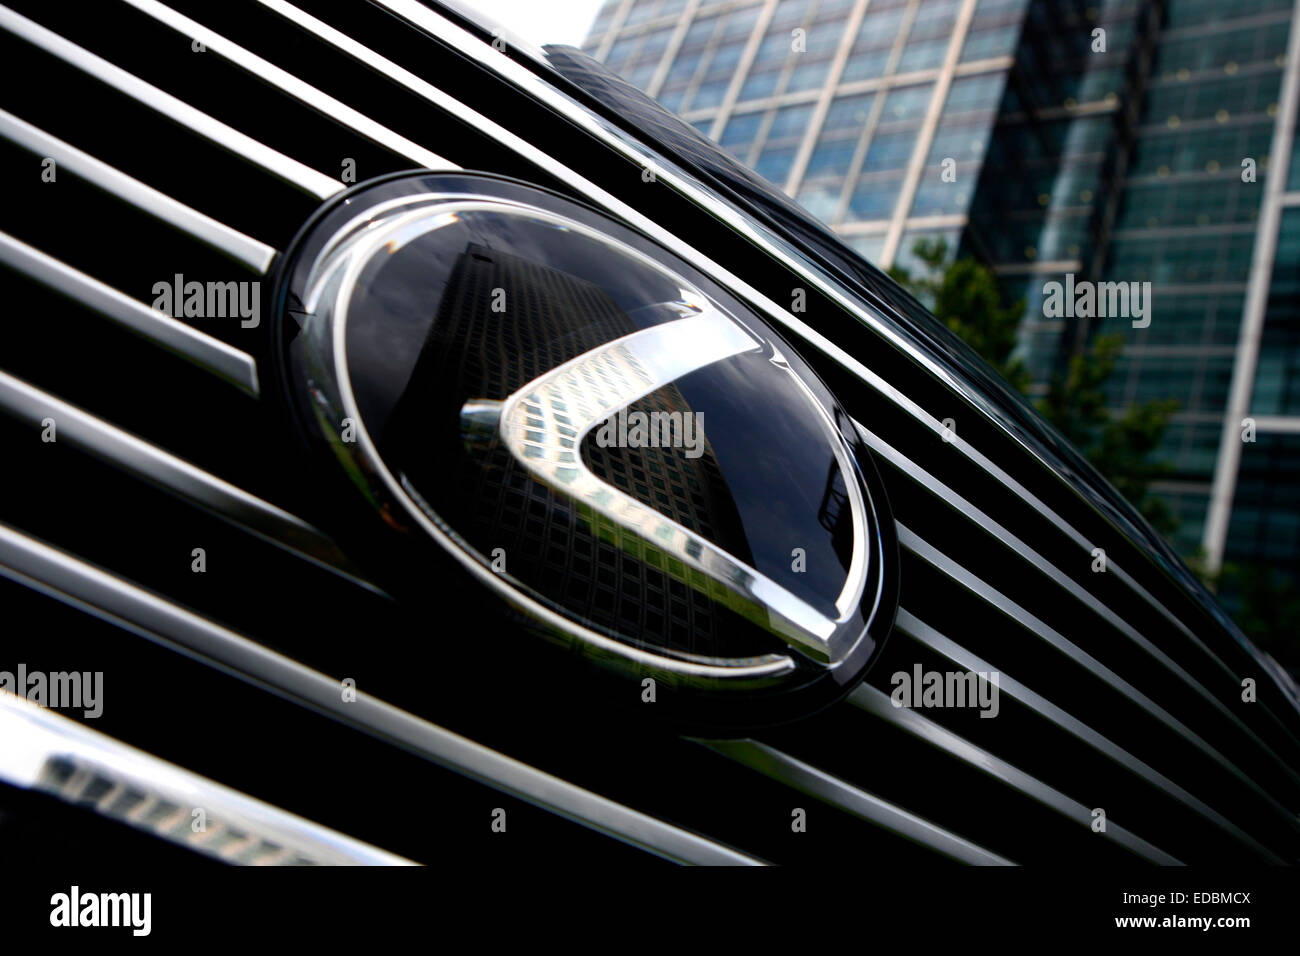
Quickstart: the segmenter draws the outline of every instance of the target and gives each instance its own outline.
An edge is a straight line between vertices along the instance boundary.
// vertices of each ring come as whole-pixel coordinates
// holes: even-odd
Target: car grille
[[[724,188],[699,169],[700,181],[638,142],[613,118],[520,53],[502,55],[470,24],[410,0],[364,3],[127,1],[70,5],[14,1],[0,7],[0,160],[16,189],[0,210],[0,274],[10,318],[0,369],[0,436],[12,453],[0,505],[0,564],[12,620],[4,663],[103,671],[112,696],[96,729],[266,801],[422,863],[456,852],[622,855],[643,851],[686,862],[816,862],[858,851],[888,852],[895,861],[1150,863],[1300,859],[1297,709],[1256,653],[1189,588],[1187,574],[1092,474],[1004,396],[972,384],[961,364],[893,312],[889,292],[838,286],[817,260],[727,204]],[[264,374],[272,360],[268,294],[256,329],[231,319],[170,320],[149,307],[160,281],[258,281],[350,166],[360,181],[412,168],[468,169],[521,178],[604,208],[690,256],[772,317],[858,420],[888,487],[901,545],[901,612],[881,660],[848,700],[809,720],[740,740],[696,740],[585,719],[582,700],[506,695],[484,676],[439,671],[435,636],[476,628],[488,596],[449,585],[445,618],[422,620],[374,587],[302,513],[306,472],[283,446],[284,426]],[[925,669],[998,671],[1002,699],[996,720],[969,709],[900,710],[890,705],[891,674]],[[490,811],[507,807],[509,838],[490,831]],[[794,287],[807,291],[807,313],[785,311]],[[340,702],[340,679],[355,679],[359,701]],[[1260,701],[1241,701],[1244,677],[1258,680]],[[205,549],[207,572],[191,572],[192,549]],[[45,418],[55,419],[58,442],[39,440]],[[43,157],[56,159],[56,181],[42,181]],[[1107,571],[1093,572],[1094,548],[1105,550]],[[790,826],[798,808],[808,812],[806,833]],[[1106,831],[1094,832],[1094,809],[1106,811]]]

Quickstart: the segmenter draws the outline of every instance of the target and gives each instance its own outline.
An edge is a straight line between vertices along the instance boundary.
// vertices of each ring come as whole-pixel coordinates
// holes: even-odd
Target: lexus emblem
[[[467,600],[465,578],[479,582],[526,630],[619,675],[661,680],[675,706],[719,726],[794,719],[828,704],[858,683],[891,626],[896,597],[896,547],[881,485],[854,424],[814,373],[757,311],[691,266],[615,220],[540,190],[481,175],[405,175],[360,187],[321,212],[293,246],[280,283],[282,367],[287,402],[317,462],[323,458],[353,501],[367,503],[369,535],[354,558],[406,599]]]

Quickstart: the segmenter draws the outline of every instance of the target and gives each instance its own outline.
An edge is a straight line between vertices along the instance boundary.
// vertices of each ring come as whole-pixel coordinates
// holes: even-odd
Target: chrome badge
[[[282,379],[300,431],[338,483],[347,483],[378,513],[359,546],[340,530],[355,560],[405,600],[475,601],[466,574],[512,613],[482,620],[484,645],[514,622],[616,673],[661,683],[667,699],[716,726],[787,720],[818,710],[857,684],[893,622],[897,549],[879,480],[852,422],[812,371],[752,308],[640,234],[599,213],[543,191],[489,176],[398,176],[352,191],[320,213],[294,244],[278,288]]]

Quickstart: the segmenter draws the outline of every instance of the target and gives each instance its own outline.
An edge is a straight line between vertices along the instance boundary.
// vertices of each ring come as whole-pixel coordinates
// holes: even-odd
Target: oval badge
[[[663,681],[672,699],[705,706],[713,724],[792,719],[825,705],[857,684],[892,623],[896,593],[896,546],[878,478],[853,423],[813,372],[753,309],[679,258],[607,216],[537,189],[478,175],[407,176],[356,189],[322,212],[295,243],[280,286],[284,383],[301,429],[370,503],[394,541],[353,556],[380,578],[419,582],[429,544],[523,615],[532,629],[620,674]]]

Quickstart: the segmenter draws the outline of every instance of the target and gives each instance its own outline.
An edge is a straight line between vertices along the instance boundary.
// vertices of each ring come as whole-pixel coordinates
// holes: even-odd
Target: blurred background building
[[[784,190],[878,267],[917,266],[911,249],[918,238],[943,237],[956,255],[975,257],[993,268],[1009,297],[1027,300],[1019,350],[1032,376],[1031,394],[1040,394],[1072,350],[1098,330],[1083,320],[1046,318],[1042,310],[1043,284],[1073,272],[1077,280],[1153,283],[1150,327],[1135,330],[1125,319],[1092,320],[1127,339],[1121,360],[1106,385],[1107,401],[1117,410],[1149,398],[1174,398],[1179,403],[1155,455],[1172,467],[1155,488],[1179,520],[1174,544],[1213,571],[1224,562],[1262,562],[1300,581],[1300,431],[1300,150],[1294,149],[1300,78],[1300,36],[1291,35],[1300,2],[1286,0],[607,0],[583,48]],[[1255,420],[1255,442],[1242,442],[1242,419]]]

